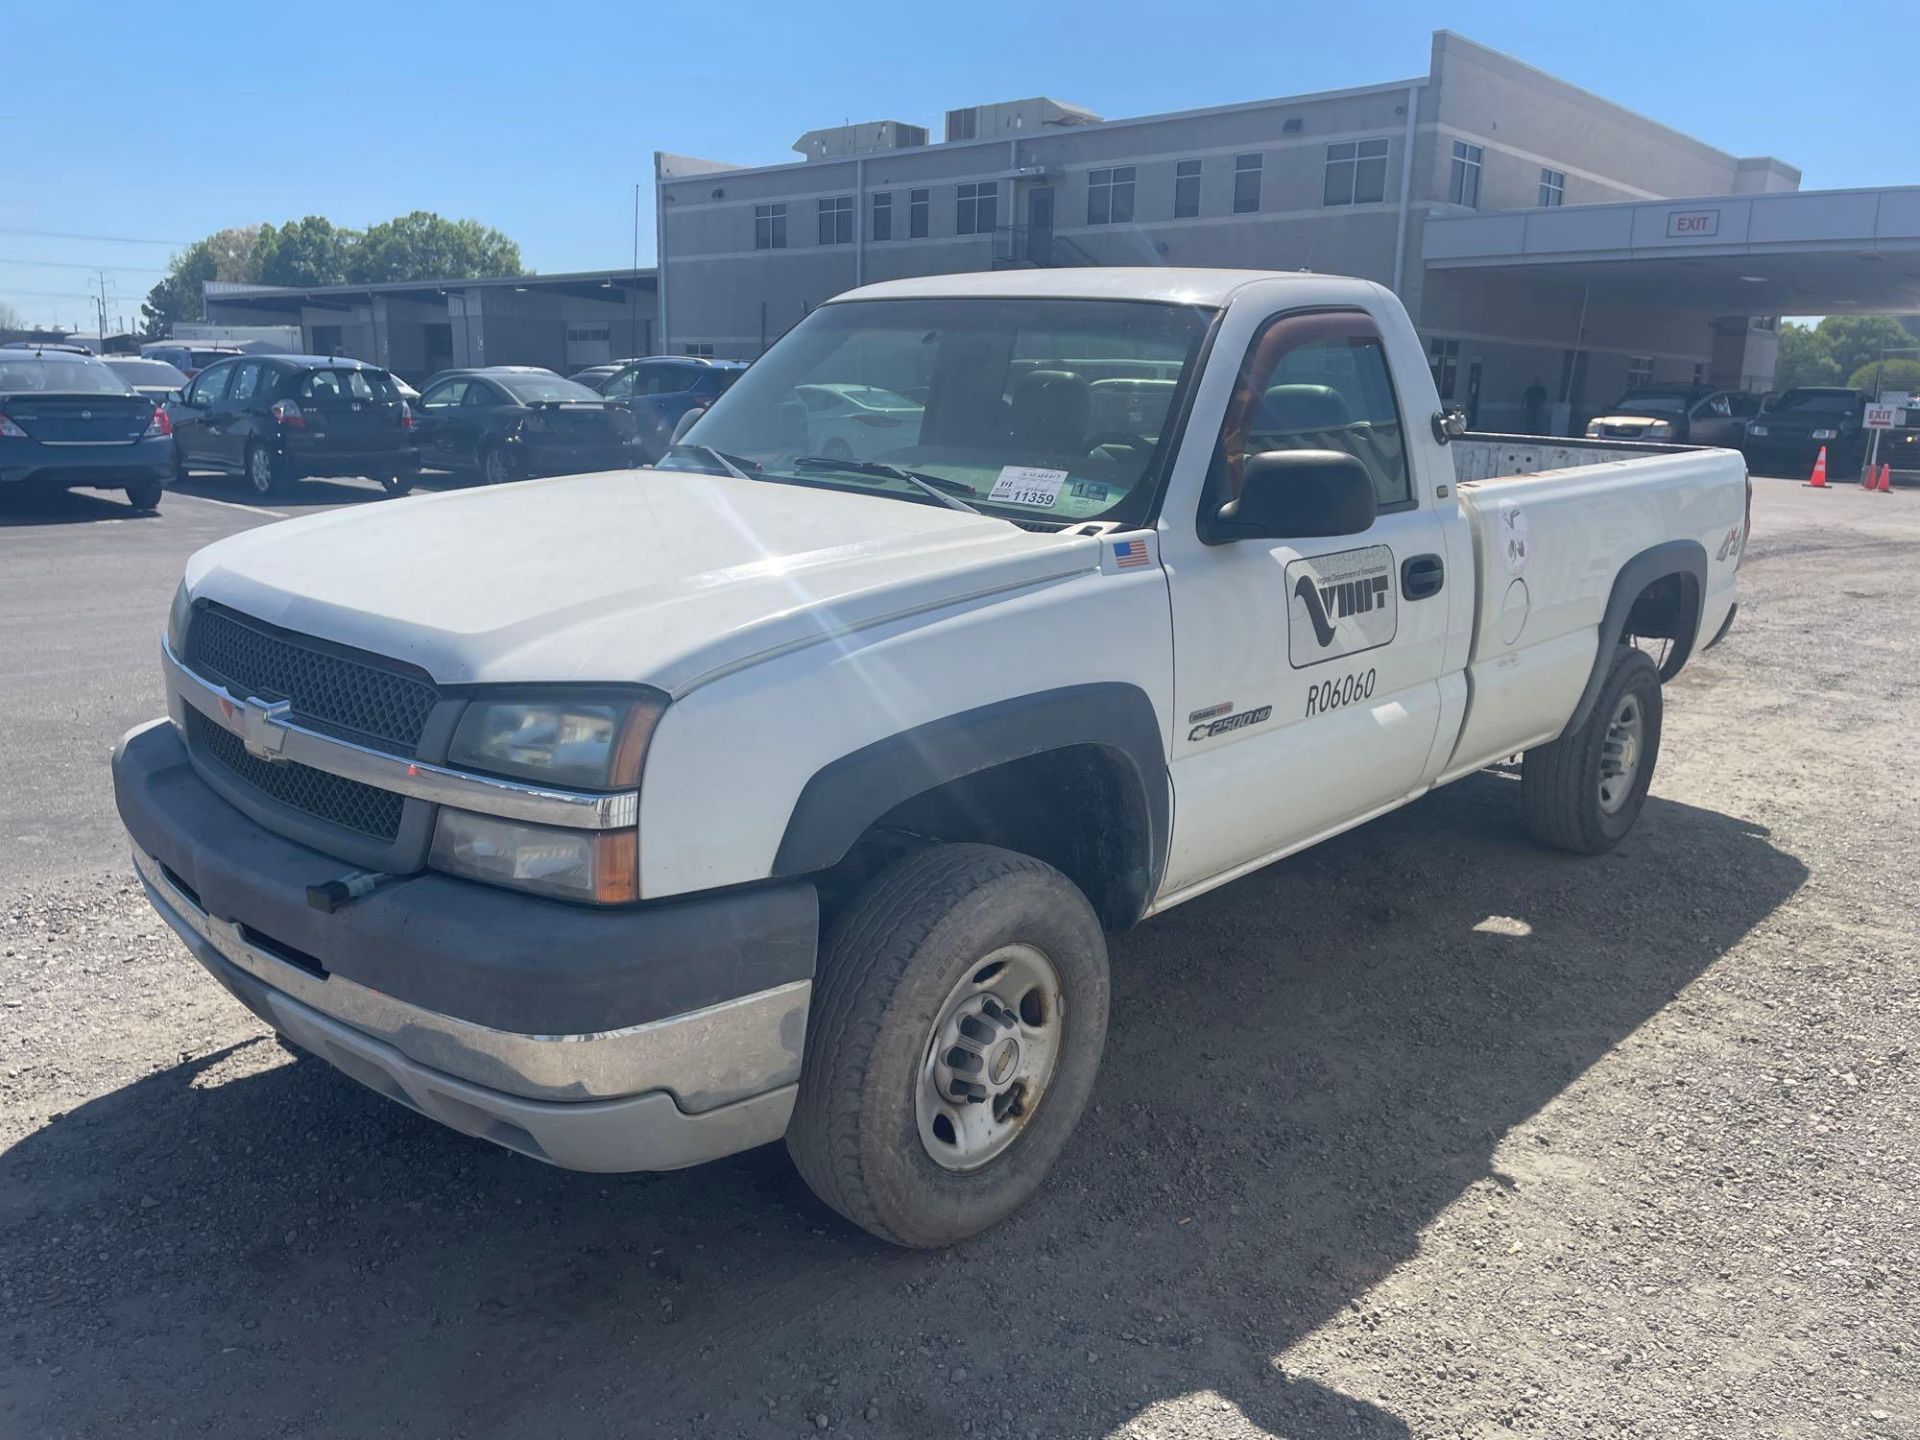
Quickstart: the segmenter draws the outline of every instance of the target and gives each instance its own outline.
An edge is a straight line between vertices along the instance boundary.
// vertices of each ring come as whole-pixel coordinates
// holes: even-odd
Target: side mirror
[[[1464,411],[1457,409],[1444,409],[1433,413],[1431,420],[1432,430],[1437,443],[1444,445],[1467,432],[1467,417]]]
[[[670,444],[679,444],[690,429],[704,414],[707,407],[697,406],[685,412],[676,424],[671,435]]]
[[[163,403],[175,405],[181,405],[185,403],[185,395],[183,390],[177,389],[168,390],[163,398]]]
[[[1240,497],[1220,505],[1203,539],[1212,544],[1245,539],[1308,539],[1360,534],[1373,526],[1378,503],[1370,473],[1358,458],[1344,452],[1325,450],[1286,450],[1247,457]]]

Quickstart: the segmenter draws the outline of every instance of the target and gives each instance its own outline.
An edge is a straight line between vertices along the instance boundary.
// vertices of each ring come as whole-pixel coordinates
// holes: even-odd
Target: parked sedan
[[[658,459],[672,441],[676,428],[689,412],[705,409],[731,386],[746,369],[745,363],[693,357],[663,356],[632,362],[599,388],[602,396],[628,404],[634,417],[636,441],[644,464]]]
[[[1798,387],[1788,390],[1748,424],[1742,448],[1752,469],[1760,472],[1777,471],[1797,474],[1811,467],[1823,446],[1827,450],[1830,472],[1857,471],[1864,462],[1867,440],[1864,422],[1865,407],[1872,398],[1867,392],[1843,387]]]
[[[175,391],[184,389],[190,379],[173,365],[165,361],[133,356],[102,356],[104,363],[137,392],[157,404],[164,403]]]
[[[385,370],[343,357],[247,355],[218,362],[194,378],[179,399],[168,403],[182,475],[190,469],[208,469],[241,475],[261,494],[270,496],[301,477],[357,475],[377,479],[390,495],[405,494],[420,466],[412,409],[396,390]]]
[[[92,488],[123,490],[135,509],[157,509],[166,480],[173,472],[173,443],[168,412],[137,392],[98,358],[65,352],[24,350],[0,351],[0,492],[11,494],[33,488],[57,489]]]
[[[192,345],[181,342],[150,342],[141,346],[141,355],[146,358],[159,360],[172,365],[190,379],[206,368],[223,359],[240,355],[242,352],[235,348],[205,345]]]
[[[637,363],[637,358],[629,358],[587,366],[571,373],[568,377],[578,383],[596,391],[628,365]]]
[[[1585,434],[1590,438],[1626,439],[1735,448],[1741,444],[1746,418],[1758,410],[1756,397],[1693,386],[1635,388],[1602,414],[1589,421]]]
[[[420,400],[418,433],[425,464],[475,473],[489,485],[528,477],[624,468],[634,463],[632,416],[625,407],[547,369],[501,366],[441,372],[428,382]]]
[[[918,444],[924,406],[915,400],[883,388],[853,383],[837,382],[795,386],[794,395],[805,408],[810,453],[836,458],[874,459],[887,451]]]

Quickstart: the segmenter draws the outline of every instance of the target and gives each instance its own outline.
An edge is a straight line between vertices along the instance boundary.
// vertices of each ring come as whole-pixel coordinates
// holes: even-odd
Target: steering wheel
[[[1108,445],[1119,445],[1127,448],[1151,452],[1154,447],[1154,442],[1141,435],[1131,432],[1107,431],[1093,437],[1085,443],[1084,452],[1089,454]]]

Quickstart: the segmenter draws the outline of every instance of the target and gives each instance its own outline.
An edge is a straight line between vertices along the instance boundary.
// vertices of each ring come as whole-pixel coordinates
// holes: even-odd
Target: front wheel
[[[163,485],[158,480],[126,487],[125,493],[131,506],[136,510],[144,512],[158,511],[163,493]]]
[[[1522,770],[1522,809],[1532,835],[1543,844],[1577,853],[1598,854],[1611,849],[1630,831],[1644,805],[1658,755],[1662,718],[1661,672],[1647,653],[1630,645],[1617,646],[1593,710],[1578,729],[1526,753]]]
[[[403,497],[413,488],[414,477],[410,475],[384,474],[376,477],[386,495],[391,498]]]
[[[479,468],[483,484],[494,485],[508,483],[516,478],[511,458],[503,447],[491,444],[481,452]]]
[[[797,1168],[818,1197],[845,1217],[892,1244],[924,1248],[957,1244],[1011,1214],[1034,1194],[1063,1150],[1091,1093],[1105,1037],[1110,991],[1104,934],[1091,906],[1073,882],[1038,859],[978,843],[930,847],[888,868],[855,897],[834,928],[815,989],[803,1073],[786,1143]]]

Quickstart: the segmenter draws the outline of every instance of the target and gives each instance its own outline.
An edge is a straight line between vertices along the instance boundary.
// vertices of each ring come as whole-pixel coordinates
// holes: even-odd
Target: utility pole
[[[100,352],[104,353],[106,347],[107,323],[106,280],[104,270],[97,270],[98,290],[97,304],[98,324],[97,334],[100,344]]]

